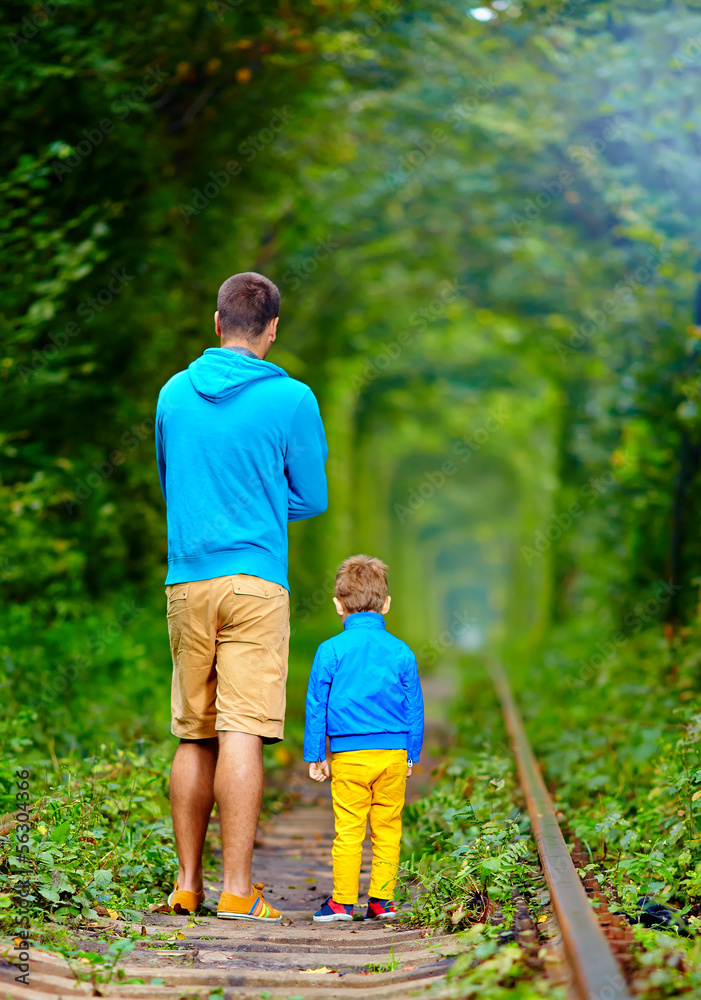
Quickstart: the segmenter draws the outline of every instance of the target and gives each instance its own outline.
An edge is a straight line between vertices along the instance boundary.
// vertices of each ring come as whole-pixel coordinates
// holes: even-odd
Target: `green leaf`
[[[488,871],[495,872],[499,871],[502,867],[502,860],[499,858],[486,858],[481,863],[481,867]]]
[[[66,820],[54,829],[51,833],[48,839],[53,842],[60,843],[65,843],[70,833],[71,828],[71,824],[70,820]]]
[[[100,869],[94,872],[93,881],[94,885],[99,888],[103,888],[111,884],[113,879],[113,871],[106,869]]]
[[[58,903],[60,902],[60,896],[57,890],[40,885],[38,888],[39,893],[47,900],[51,902]]]

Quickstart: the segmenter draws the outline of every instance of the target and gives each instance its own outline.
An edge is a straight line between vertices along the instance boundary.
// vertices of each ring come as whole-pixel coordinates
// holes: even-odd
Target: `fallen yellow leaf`
[[[541,923],[547,921],[548,918],[547,915],[541,915],[538,919],[538,923]]]
[[[320,968],[301,970],[304,974],[320,974],[335,973],[339,970],[326,967],[322,967]]]

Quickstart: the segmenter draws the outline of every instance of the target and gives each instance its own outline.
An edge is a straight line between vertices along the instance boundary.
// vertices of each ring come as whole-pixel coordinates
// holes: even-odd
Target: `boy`
[[[373,854],[367,919],[394,919],[393,898],[397,877],[401,832],[401,818],[407,778],[419,757],[423,735],[423,702],[415,656],[405,643],[385,631],[384,616],[390,609],[385,564],[377,559],[358,554],[343,561],[336,576],[334,603],[345,630],[321,644],[314,658],[307,693],[304,758],[310,764],[309,777],[320,782],[330,776],[326,753],[326,735],[330,738],[333,766],[332,793],[336,835],[333,847],[333,894],[312,917],[317,922],[353,920],[353,905],[357,903],[362,846],[369,815]]]

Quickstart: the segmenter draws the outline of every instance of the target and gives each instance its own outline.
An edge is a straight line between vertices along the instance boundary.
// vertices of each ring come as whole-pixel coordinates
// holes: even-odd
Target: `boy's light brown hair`
[[[336,598],[341,601],[347,612],[351,614],[363,611],[380,612],[388,595],[387,572],[387,565],[378,558],[361,554],[348,557],[340,566],[336,574],[334,593]]]

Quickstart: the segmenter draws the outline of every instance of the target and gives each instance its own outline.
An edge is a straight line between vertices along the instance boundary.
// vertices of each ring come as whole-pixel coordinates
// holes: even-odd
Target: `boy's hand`
[[[409,759],[407,761],[407,778],[411,776],[412,774],[413,764],[413,760]]]
[[[320,782],[323,782],[326,778],[330,777],[330,771],[328,762],[325,758],[323,761],[309,763],[309,777],[313,780]]]

